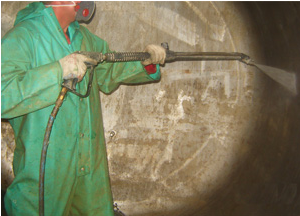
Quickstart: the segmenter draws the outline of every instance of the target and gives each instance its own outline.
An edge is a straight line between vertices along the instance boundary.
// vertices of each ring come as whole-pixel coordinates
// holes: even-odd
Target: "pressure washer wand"
[[[168,43],[162,43],[162,47],[166,49],[166,57],[165,62],[186,61],[223,61],[238,60],[243,62],[249,64],[251,61],[250,57],[242,53],[234,52],[229,53],[227,52],[176,52],[169,50]],[[111,62],[118,62],[139,61],[143,61],[150,58],[150,54],[146,52],[122,52],[108,53],[104,54],[96,52],[79,51],[76,53],[82,54],[94,59],[99,62],[104,62],[102,61]]]
[[[250,57],[242,53],[234,52],[176,52],[169,50],[168,43],[161,43],[162,47],[166,49],[166,57],[165,62],[186,61],[231,61],[236,60],[244,63],[251,66],[254,66],[275,81],[280,84],[292,93],[292,94],[297,95],[297,89],[296,82],[297,84],[296,74],[288,72],[284,70],[255,63]],[[104,54],[95,52],[91,52],[79,51],[78,53],[85,55],[96,60],[99,62],[107,61],[105,62],[118,62],[139,61],[143,61],[150,58],[150,54],[146,52],[124,52],[108,53]]]

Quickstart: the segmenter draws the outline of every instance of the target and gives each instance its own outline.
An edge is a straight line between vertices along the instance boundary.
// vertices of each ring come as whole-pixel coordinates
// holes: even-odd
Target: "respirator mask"
[[[94,1],[81,1],[81,2],[76,4],[73,0],[71,4],[59,5],[46,5],[46,7],[67,7],[74,6],[77,13],[75,19],[77,21],[82,22],[86,22],[90,20],[93,15],[96,6]]]
[[[74,7],[77,13],[75,19],[80,22],[81,21],[86,22],[90,20],[94,13],[95,9],[95,2],[93,1],[82,1]]]

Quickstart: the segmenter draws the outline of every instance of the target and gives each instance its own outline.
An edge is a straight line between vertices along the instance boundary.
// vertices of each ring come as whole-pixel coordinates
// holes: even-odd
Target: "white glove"
[[[97,61],[86,56],[81,54],[73,53],[59,60],[59,62],[62,68],[63,72],[63,79],[67,80],[68,79],[77,78],[79,83],[82,80],[86,72],[87,68],[85,62],[93,65],[97,65]]]
[[[152,44],[147,46],[146,47],[144,51],[144,52],[148,52],[150,54],[150,58],[145,60],[146,61],[140,62],[145,66],[151,64],[164,64],[164,63],[166,56],[166,51],[163,47],[156,45]]]

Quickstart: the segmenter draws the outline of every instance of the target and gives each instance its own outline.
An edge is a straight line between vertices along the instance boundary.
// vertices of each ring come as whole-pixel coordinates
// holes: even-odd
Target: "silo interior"
[[[144,85],[122,86],[110,95],[100,93],[101,99],[111,184],[114,199],[121,211],[130,216],[173,216],[230,215],[234,216],[247,215],[255,216],[276,215],[297,216],[300,211],[300,100],[299,93],[295,95],[256,68],[237,61],[178,61],[161,66],[162,76],[160,82]],[[300,77],[300,4],[296,2],[156,2],[96,2],[96,12],[91,22],[84,25],[93,33],[107,41],[113,51],[142,51],[147,44],[167,42],[173,51],[196,52],[241,52],[250,56],[255,62],[286,70],[295,74],[298,81]],[[14,144],[13,132],[8,123],[2,119],[1,136],[2,191],[4,192],[13,179],[12,165]],[[30,2],[1,2],[1,37],[12,27],[17,12]]]

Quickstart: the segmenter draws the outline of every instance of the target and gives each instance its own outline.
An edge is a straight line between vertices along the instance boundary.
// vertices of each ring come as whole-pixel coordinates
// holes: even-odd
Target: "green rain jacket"
[[[2,118],[7,118],[12,126],[15,134],[16,146],[13,165],[15,176],[13,183],[8,189],[5,198],[5,207],[9,215],[38,215],[38,186],[40,158],[44,134],[49,116],[60,91],[62,82],[62,69],[58,60],[78,50],[87,51],[95,51],[105,53],[110,52],[107,43],[91,33],[84,27],[74,21],[68,28],[71,44],[69,45],[51,7],[47,8],[40,2],[30,4],[18,13],[14,26],[2,39],[1,76],[1,109]],[[153,75],[157,77],[149,76],[140,62],[132,62],[130,63],[102,63],[96,67],[92,88],[89,97],[81,99],[73,94],[68,94],[57,115],[51,134],[46,163],[45,184],[45,215],[113,215],[112,196],[110,187],[99,92],[109,93],[117,89],[120,84],[152,82],[160,78],[160,71]],[[86,76],[77,86],[77,91],[85,93],[89,78]]]

